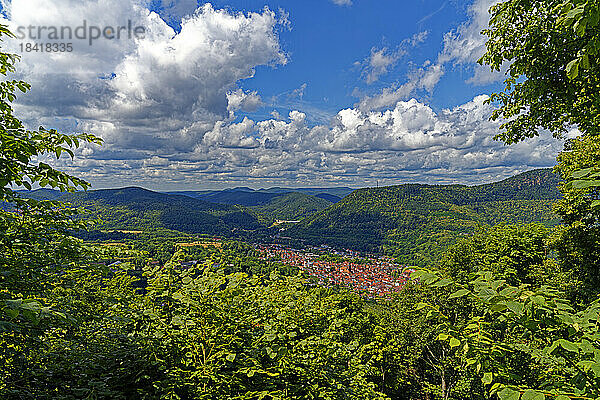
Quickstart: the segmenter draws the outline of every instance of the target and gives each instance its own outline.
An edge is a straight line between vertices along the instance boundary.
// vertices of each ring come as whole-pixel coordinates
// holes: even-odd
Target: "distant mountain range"
[[[501,223],[540,222],[549,225],[558,223],[558,219],[552,212],[552,204],[561,196],[557,188],[560,179],[548,168],[524,173],[500,182],[472,187],[460,185],[438,186],[411,184],[388,187],[363,189],[355,191],[333,206],[311,216],[281,234],[311,244],[325,244],[362,250],[387,252],[395,255],[408,264],[428,264],[439,253],[460,236],[470,234],[480,227]]]
[[[257,190],[243,187],[218,191],[199,191],[160,193],[133,187],[120,189],[98,190],[70,194],[44,189],[21,192],[23,196],[39,199],[60,200],[84,207],[92,217],[99,217],[104,221],[99,228],[105,230],[132,230],[153,231],[164,229],[188,233],[246,237],[274,235],[283,240],[308,244],[325,244],[365,251],[382,251],[394,255],[407,264],[427,264],[451,243],[462,235],[469,235],[479,228],[505,222],[539,222],[549,225],[557,224],[558,219],[552,212],[552,205],[560,196],[557,187],[559,180],[549,169],[527,172],[496,183],[476,186],[453,185],[443,186],[412,184],[355,190],[348,188],[318,189],[293,189],[277,188]],[[276,220],[301,221],[293,225],[274,226]]]
[[[167,192],[170,194],[185,195],[194,198],[216,203],[241,205],[250,207],[255,206],[262,206],[268,204],[274,199],[292,193],[300,193],[307,196],[312,196],[326,200],[332,203],[336,203],[355,190],[347,187],[331,188],[299,188],[293,189],[276,187],[268,189],[262,189],[256,190],[245,187],[232,188],[218,191],[183,191]]]
[[[44,189],[28,192],[22,192],[24,196],[41,200],[57,200],[71,203],[76,206],[84,207],[93,218],[100,218],[103,222],[99,228],[106,229],[148,230],[165,229],[189,233],[201,233],[213,235],[227,235],[236,230],[252,230],[264,228],[266,222],[257,214],[251,210],[241,206],[228,205],[212,203],[182,195],[175,195],[155,192],[137,187],[130,187],[119,189],[95,190],[85,192],[69,193],[63,193]]]
[[[204,195],[161,193],[135,187],[119,189],[92,190],[85,192],[67,193],[46,189],[20,192],[23,196],[40,200],[57,200],[84,207],[94,218],[99,217],[103,222],[101,228],[107,230],[148,230],[165,229],[191,233],[197,233],[228,236],[235,232],[265,230],[277,220],[296,221],[323,210],[334,203],[315,196],[297,192],[277,192],[271,193],[238,189],[215,192],[209,192]]]

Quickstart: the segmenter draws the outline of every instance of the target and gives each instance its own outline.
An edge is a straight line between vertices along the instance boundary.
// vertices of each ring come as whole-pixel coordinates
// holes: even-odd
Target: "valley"
[[[393,257],[404,265],[425,266],[436,262],[445,249],[459,239],[500,223],[527,223],[538,222],[548,226],[556,225],[559,219],[552,213],[552,204],[560,198],[558,190],[559,179],[549,169],[530,171],[499,182],[476,186],[453,185],[441,186],[410,184],[388,187],[352,190],[348,188],[318,189],[277,189],[256,191],[246,188],[227,189],[222,191],[161,193],[134,187],[63,194],[49,189],[21,192],[23,196],[40,200],[59,200],[84,209],[85,217],[98,220],[93,230],[81,235],[88,240],[109,240],[139,236],[139,232],[144,232],[143,237],[180,234],[213,236],[262,243],[277,243],[296,247],[328,245],[334,248],[381,254]],[[322,197],[344,195],[336,204]]]

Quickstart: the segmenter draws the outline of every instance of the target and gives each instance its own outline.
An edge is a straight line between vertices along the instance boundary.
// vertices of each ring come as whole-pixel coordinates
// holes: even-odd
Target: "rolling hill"
[[[548,225],[556,224],[558,220],[551,210],[551,206],[560,196],[557,188],[558,178],[549,170],[533,170],[496,183],[470,187],[461,185],[439,186],[410,184],[388,187],[363,189],[355,191],[333,206],[310,217],[281,234],[311,244],[325,244],[365,251],[382,251],[394,255],[407,264],[423,265],[428,263],[452,242],[462,235],[470,234],[479,228],[504,222],[541,222]]]
[[[183,194],[160,193],[138,188],[99,190],[69,194],[43,189],[24,193],[27,197],[66,201],[85,208],[91,217],[100,217],[104,221],[98,229],[109,230],[131,230],[154,231],[163,229],[189,233],[242,237],[246,239],[263,238],[269,234],[268,227],[276,220],[301,221],[280,231],[277,227],[278,236],[307,244],[324,244],[364,251],[381,251],[394,255],[406,264],[423,265],[431,262],[450,244],[463,235],[468,235],[480,228],[500,223],[539,222],[549,225],[557,224],[558,219],[551,211],[552,204],[559,198],[558,179],[550,170],[534,170],[496,183],[474,186],[454,185],[444,186],[413,184],[356,190],[336,203],[307,193],[295,192],[281,192],[277,189],[256,191],[246,188],[207,192],[187,192]]]
[[[211,191],[184,191],[168,192],[168,194],[184,195],[190,197],[216,203],[235,205],[233,204],[251,207],[265,205],[277,198],[292,193],[299,193],[305,196],[312,196],[326,200],[332,203],[336,203],[349,194],[355,189],[345,187],[323,188],[293,188],[295,189],[275,187],[268,189],[263,189],[255,190],[245,187],[238,187],[230,189]]]
[[[298,220],[309,216],[324,209],[341,200],[341,198],[332,194],[319,192],[324,189],[318,189],[319,193],[316,195],[312,195],[300,192],[291,192],[275,190],[271,191],[259,190],[258,192],[248,188],[235,188],[221,191],[203,192],[172,192],[172,194],[180,193],[186,196],[214,203],[229,205],[238,205],[250,208],[256,211],[265,218],[270,221],[281,220]]]
[[[91,217],[99,218],[103,221],[99,228],[109,230],[114,229],[141,230],[145,231],[163,229],[173,230],[188,233],[230,236],[234,231],[245,231],[262,229],[265,225],[265,221],[253,211],[243,207],[211,203],[201,200],[181,195],[173,195],[155,192],[140,188],[130,187],[119,189],[95,190],[86,192],[64,193],[44,189],[28,192],[22,192],[24,196],[40,200],[44,199],[57,200],[70,203],[76,206],[84,207]]]
[[[268,203],[258,206],[250,207],[265,218],[272,220],[277,220],[294,221],[303,219],[328,208],[333,204],[332,202],[321,198],[300,193],[293,192],[276,196]]]

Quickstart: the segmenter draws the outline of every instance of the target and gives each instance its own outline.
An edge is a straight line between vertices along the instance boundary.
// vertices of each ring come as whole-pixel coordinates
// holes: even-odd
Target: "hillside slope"
[[[366,251],[383,251],[395,255],[407,264],[426,265],[449,244],[462,235],[467,235],[481,227],[500,223],[541,222],[549,225],[557,223],[558,219],[551,211],[552,204],[559,198],[558,179],[550,170],[535,170],[495,183],[471,187],[462,185],[436,186],[412,184],[388,187],[356,190],[338,203],[290,228],[281,234],[313,244],[326,244]]]
[[[271,191],[256,191],[246,188],[236,188],[221,191],[203,192],[173,192],[170,194],[175,194],[180,193],[186,196],[214,203],[230,205],[239,205],[253,209],[266,219],[270,221],[281,220],[298,220],[309,216],[325,209],[342,198],[325,193],[320,193],[317,195],[311,195],[299,192]]]
[[[330,207],[333,203],[327,200],[314,196],[308,195],[301,193],[287,193],[273,198],[269,203],[251,208],[264,217],[271,220],[279,220],[294,221],[303,219]]]
[[[256,230],[264,227],[264,221],[254,212],[244,207],[216,204],[182,195],[173,195],[155,192],[140,188],[131,187],[119,189],[98,190],[83,192],[58,194],[58,192],[43,190],[33,191],[22,195],[33,198],[58,200],[83,207],[88,211],[91,217],[99,218],[103,221],[99,228],[108,230],[113,229],[142,230],[146,231],[161,229],[166,229],[189,233],[216,235],[229,235],[237,230]]]

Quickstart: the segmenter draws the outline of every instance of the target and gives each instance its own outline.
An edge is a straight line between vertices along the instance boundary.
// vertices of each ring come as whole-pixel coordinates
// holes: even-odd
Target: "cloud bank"
[[[164,15],[149,10],[146,2],[139,0],[96,0],[83,2],[74,0],[14,0],[6,6],[9,25],[77,25],[84,21],[101,26],[125,24],[129,21],[146,29],[143,39],[75,43],[73,52],[48,54],[26,53],[19,67],[21,77],[34,85],[31,94],[19,97],[17,113],[32,126],[42,124],[68,131],[86,131],[105,138],[104,147],[84,146],[73,161],[62,159],[54,164],[92,182],[96,188],[136,184],[155,189],[221,187],[241,184],[259,187],[278,185],[301,186],[347,185],[360,186],[409,182],[452,183],[478,183],[501,178],[527,169],[550,166],[563,144],[546,135],[508,148],[492,140],[500,123],[488,121],[491,110],[483,95],[455,108],[437,111],[411,97],[417,90],[432,91],[444,74],[444,65],[468,59],[466,55],[454,51],[454,43],[474,54],[479,50],[466,43],[473,28],[466,25],[448,36],[438,61],[415,68],[405,83],[383,90],[380,94],[362,99],[357,106],[339,111],[330,123],[311,125],[307,115],[298,111],[264,120],[238,117],[239,113],[256,111],[264,106],[260,91],[245,91],[239,83],[253,77],[257,66],[282,67],[289,59],[279,42],[278,30],[290,22],[268,9],[252,13],[219,10],[208,4],[196,8],[195,1],[163,1]],[[399,50],[373,49],[365,79],[377,80],[399,57]],[[173,30],[166,19],[180,19],[180,30]]]

